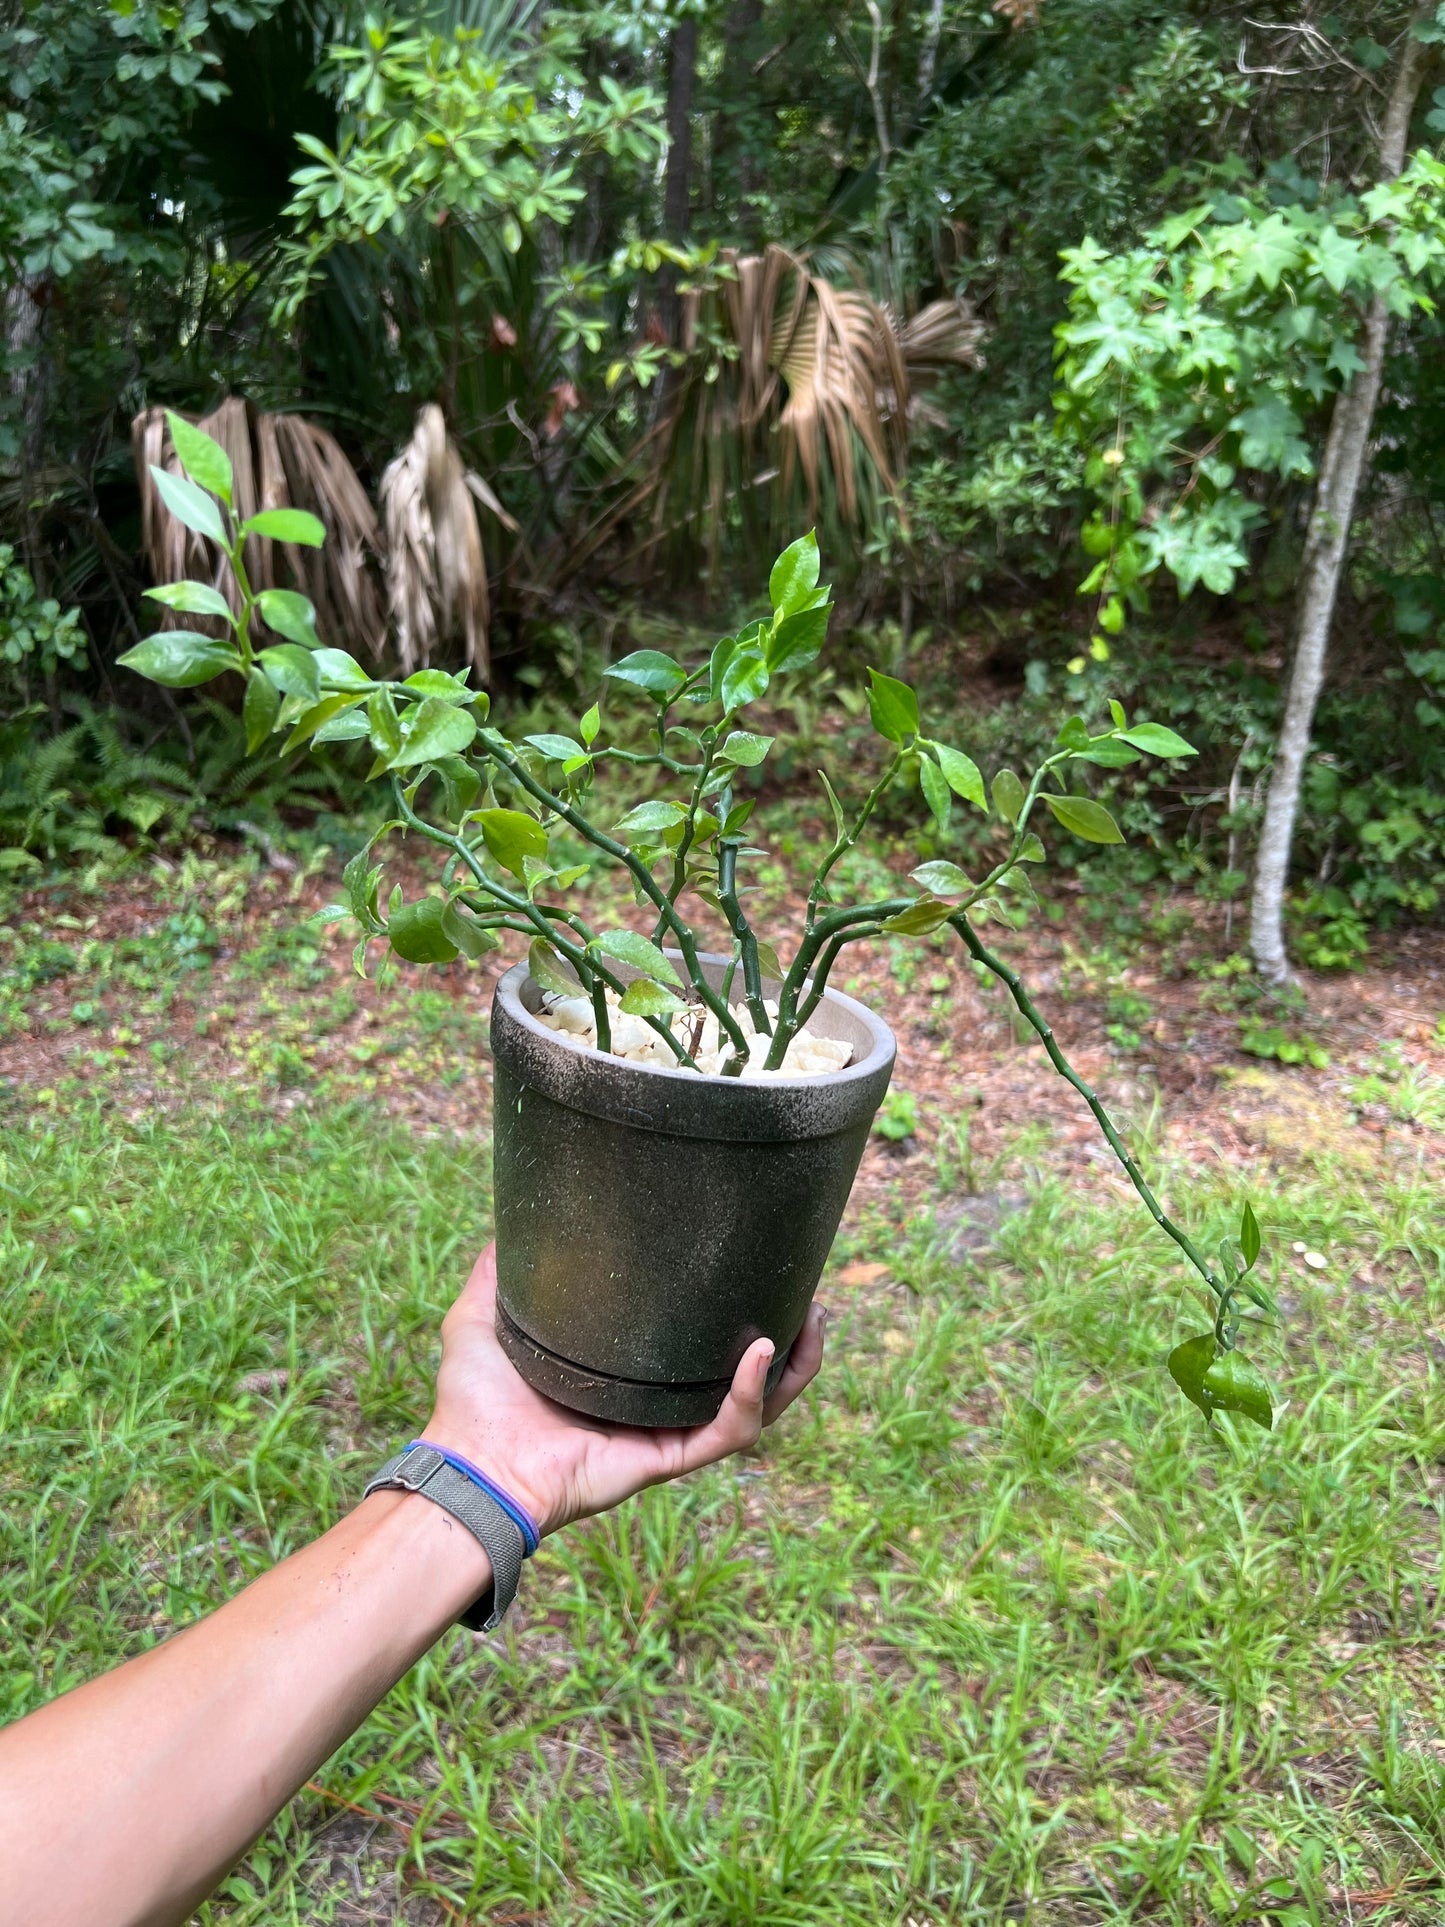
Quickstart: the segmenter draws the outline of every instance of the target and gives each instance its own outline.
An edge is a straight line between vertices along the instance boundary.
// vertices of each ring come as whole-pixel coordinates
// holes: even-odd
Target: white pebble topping
[[[740,1029],[748,1040],[750,1055],[741,1075],[747,1079],[825,1075],[846,1067],[853,1049],[845,1041],[819,1035],[805,1027],[789,1043],[782,1066],[773,1071],[763,1068],[771,1038],[758,1037],[746,1003],[732,1007]],[[654,1030],[639,1017],[622,1013],[616,992],[606,991],[613,1055],[630,1062],[677,1068],[678,1061]],[[541,1022],[554,1031],[595,1049],[596,1031],[592,1005],[586,997],[547,996],[538,1015]],[[720,1051],[718,1019],[711,1012],[704,1014],[697,1046],[691,1051],[701,1073],[718,1075],[732,1050],[725,1037]],[[671,1028],[680,1041],[691,1048],[691,1039],[698,1026],[699,1007],[694,1006],[674,1014]],[[764,1007],[770,1019],[777,1020],[777,1003],[765,1000]]]

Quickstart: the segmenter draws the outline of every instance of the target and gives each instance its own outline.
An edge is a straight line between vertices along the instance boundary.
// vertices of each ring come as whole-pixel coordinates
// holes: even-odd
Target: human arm
[[[42,1708],[0,1734],[0,1927],[159,1927],[184,1921],[282,1806],[492,1579],[487,1557],[472,1535],[433,1502],[406,1492],[382,1491],[365,1500],[323,1536],[255,1581],[221,1609],[156,1648]],[[600,1425],[556,1406],[524,1383],[501,1351],[492,1328],[496,1266],[489,1248],[445,1321],[436,1404],[423,1436],[472,1459],[526,1505],[545,1533],[752,1444],[813,1377],[822,1358],[822,1316],[815,1309],[776,1392],[763,1403],[772,1347],[761,1339],[743,1356],[727,1400],[713,1423],[689,1431],[651,1432]]]

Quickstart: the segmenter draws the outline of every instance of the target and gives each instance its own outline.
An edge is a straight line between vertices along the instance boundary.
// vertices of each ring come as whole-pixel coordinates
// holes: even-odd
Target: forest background
[[[224,830],[306,802],[305,777],[248,751],[238,700],[147,702],[113,661],[164,613],[140,600],[149,580],[185,572],[184,540],[137,484],[137,459],[163,455],[162,404],[206,418],[253,469],[258,496],[315,508],[329,525],[328,574],[279,549],[257,565],[318,598],[323,631],[364,655],[477,669],[516,695],[574,699],[629,639],[664,640],[689,620],[721,622],[756,589],[754,557],[816,521],[860,653],[929,684],[1002,759],[1028,752],[1050,704],[1147,694],[1204,752],[1185,777],[1099,772],[1153,872],[1241,903],[1257,845],[1277,902],[1255,907],[1255,958],[1278,980],[1282,899],[1296,958],[1327,969],[1361,959],[1376,927],[1434,918],[1445,881],[1445,553],[1445,353],[1432,293],[1444,255],[1435,10],[1366,3],[1266,19],[1246,5],[1125,0],[622,1],[448,0],[386,16],[301,0],[116,0],[108,8],[10,0],[0,10],[0,253],[6,285],[0,447],[0,858],[12,871],[208,824]],[[340,744],[320,783],[355,802],[353,754]]]

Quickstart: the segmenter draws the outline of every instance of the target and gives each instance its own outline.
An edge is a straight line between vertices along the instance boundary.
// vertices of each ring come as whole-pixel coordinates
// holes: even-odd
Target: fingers
[[[823,1360],[825,1331],[828,1314],[827,1309],[815,1302],[810,1308],[802,1330],[796,1340],[780,1381],[766,1401],[762,1423],[771,1425],[817,1375]]]

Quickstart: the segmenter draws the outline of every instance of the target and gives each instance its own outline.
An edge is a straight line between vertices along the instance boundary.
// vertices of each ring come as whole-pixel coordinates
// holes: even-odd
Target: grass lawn
[[[863,1185],[823,1287],[834,1312],[825,1378],[757,1452],[548,1542],[500,1636],[455,1635],[416,1667],[282,1818],[199,1919],[258,1923],[439,1922],[800,1927],[815,1923],[1439,1922],[1445,1903],[1442,1497],[1445,1222],[1438,1160],[1307,1141],[1249,1177],[1287,1327],[1254,1348],[1288,1405],[1274,1435],[1199,1418],[1164,1376],[1163,1354],[1202,1323],[1167,1244],[1092,1160],[1066,1189],[1055,1132],[1011,1113],[968,1159],[942,1129],[909,1159],[907,1186]],[[439,1317],[489,1226],[486,1140],[433,1043],[480,1052],[479,1019],[423,1004],[406,1040],[435,1108],[388,1109],[365,1082],[372,1059],[348,1044],[351,1083],[305,1093],[305,1052],[339,1011],[346,980],[312,987],[308,1035],[287,1032],[278,985],[319,969],[314,951],[193,967],[204,941],[155,919],[157,956],[105,953],[98,992],[70,982],[61,1008],[11,971],[12,1072],[0,1089],[0,1604],[6,1628],[0,1715],[9,1718],[184,1624],[336,1516],[426,1409]],[[1216,1238],[1234,1224],[1243,1178],[1229,1160],[1187,1160],[1156,1116],[1150,1163],[1174,1211]],[[255,1078],[179,1074],[220,1025]],[[144,1013],[170,1021],[204,978],[209,1001],[168,1044]],[[260,1044],[239,1017],[244,979],[255,1010],[278,997]],[[63,1077],[42,1054],[48,1036],[70,1051]],[[1001,1077],[1024,1060],[1000,1027]]]

